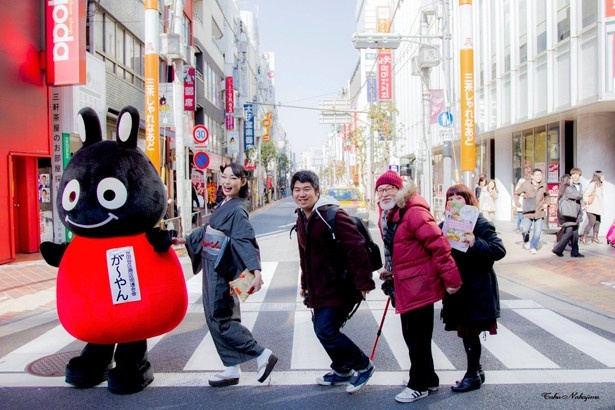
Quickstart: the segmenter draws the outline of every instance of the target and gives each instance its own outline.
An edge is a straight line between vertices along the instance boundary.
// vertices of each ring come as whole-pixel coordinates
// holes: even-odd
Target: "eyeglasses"
[[[386,192],[387,194],[391,194],[397,191],[398,189],[397,187],[393,186],[389,186],[387,187],[379,187],[376,191],[377,194],[380,195],[384,194]]]

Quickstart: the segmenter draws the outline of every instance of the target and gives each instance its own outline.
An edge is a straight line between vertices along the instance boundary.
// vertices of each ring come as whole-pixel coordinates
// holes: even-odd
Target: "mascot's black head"
[[[56,206],[63,223],[71,232],[84,237],[102,238],[131,235],[144,232],[153,227],[163,216],[167,204],[165,188],[155,168],[146,156],[137,146],[139,123],[139,114],[135,108],[128,106],[121,111],[118,118],[117,141],[102,141],[100,123],[96,112],[88,106],[79,111],[79,118],[85,131],[81,136],[84,145],[73,156],[64,171],[59,187]]]

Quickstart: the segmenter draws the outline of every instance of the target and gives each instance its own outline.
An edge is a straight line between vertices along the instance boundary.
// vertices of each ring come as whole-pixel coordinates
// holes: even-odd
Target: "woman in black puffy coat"
[[[552,251],[557,256],[562,257],[566,246],[570,241],[571,245],[571,257],[585,257],[579,251],[579,227],[582,220],[581,200],[583,199],[583,193],[573,186],[571,176],[566,174],[561,177],[559,191],[558,204],[562,201],[568,201],[577,209],[577,213],[576,217],[569,217],[562,215],[558,212],[558,224],[561,228],[557,236],[559,238]]]
[[[485,377],[480,364],[481,346],[479,335],[482,331],[487,331],[491,334],[496,334],[497,324],[496,320],[500,315],[499,293],[496,275],[493,268],[494,262],[503,258],[507,254],[502,241],[496,234],[494,225],[488,221],[480,214],[472,233],[466,234],[464,240],[469,246],[466,252],[453,249],[452,255],[459,269],[463,284],[460,290],[453,295],[447,294],[443,300],[442,318],[445,324],[445,330],[452,331],[457,331],[458,336],[462,338],[467,357],[467,371],[463,378],[451,389],[455,392],[464,392],[478,389],[484,381]],[[478,207],[478,201],[470,189],[465,184],[459,184],[451,187],[447,190],[446,197],[447,202],[455,202]]]

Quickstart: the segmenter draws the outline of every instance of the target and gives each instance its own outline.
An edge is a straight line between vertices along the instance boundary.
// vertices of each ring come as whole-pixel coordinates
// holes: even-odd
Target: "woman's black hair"
[[[558,198],[561,198],[564,194],[565,191],[568,185],[569,186],[570,185],[571,177],[569,174],[565,174],[560,177],[560,182],[559,189]]]
[[[246,183],[243,185],[241,187],[238,194],[239,197],[245,199],[249,197],[249,185],[247,182],[247,173],[244,167],[240,163],[232,162],[219,167],[222,174],[226,168],[231,168],[233,174],[237,177],[241,179],[245,179]]]

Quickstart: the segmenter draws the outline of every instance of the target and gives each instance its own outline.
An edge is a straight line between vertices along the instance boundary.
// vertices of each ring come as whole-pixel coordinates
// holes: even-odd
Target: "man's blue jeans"
[[[524,217],[522,221],[522,225],[523,239],[525,244],[527,242],[525,238],[529,238],[529,232],[533,223],[533,231],[530,242],[530,249],[537,249],[539,244],[542,231],[543,227],[543,218],[526,218]]]
[[[320,342],[332,361],[331,368],[338,373],[342,374],[346,374],[353,370],[361,370],[366,368],[369,364],[369,359],[353,341],[344,334],[340,332],[340,328],[345,321],[350,311],[347,307],[334,307],[332,308],[315,308],[312,319],[315,333]]]

